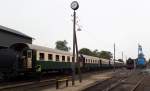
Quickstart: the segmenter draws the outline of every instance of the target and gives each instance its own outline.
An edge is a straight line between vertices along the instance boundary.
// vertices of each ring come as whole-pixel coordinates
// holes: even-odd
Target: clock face
[[[71,4],[71,8],[74,10],[77,10],[79,6],[77,1],[73,1]]]

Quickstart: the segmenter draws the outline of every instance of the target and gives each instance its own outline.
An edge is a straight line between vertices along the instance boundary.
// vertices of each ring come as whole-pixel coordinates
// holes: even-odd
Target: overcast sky
[[[96,49],[101,50],[105,50],[113,52],[113,44],[116,43],[116,54],[117,58],[121,58],[121,53],[123,50],[125,57],[132,57],[137,58],[137,44],[139,43],[142,45],[144,54],[145,54],[146,58],[149,58],[150,52],[150,0],[79,0],[80,7],[77,11],[77,15],[79,19],[79,24],[82,25],[82,31],[77,32],[79,48],[86,47],[92,50]],[[66,40],[69,42],[68,46],[72,47],[72,19],[71,15],[73,12],[70,7],[71,0],[0,0],[0,12],[1,10],[0,19],[0,25],[2,25],[13,29],[18,30],[26,34],[35,38],[33,43],[38,45],[47,46],[53,48],[55,47],[55,42],[58,40]]]

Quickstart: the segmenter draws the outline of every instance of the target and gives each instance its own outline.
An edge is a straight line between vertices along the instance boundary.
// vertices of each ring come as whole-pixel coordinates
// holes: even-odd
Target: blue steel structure
[[[138,57],[136,63],[137,68],[142,68],[146,67],[146,61],[144,57],[143,51],[142,50],[142,46],[140,45],[138,45]]]

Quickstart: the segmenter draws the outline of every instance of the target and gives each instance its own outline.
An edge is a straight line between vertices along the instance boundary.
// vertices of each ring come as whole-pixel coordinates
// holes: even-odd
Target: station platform
[[[87,88],[96,84],[107,80],[111,78],[111,76],[115,73],[112,71],[110,72],[102,73],[94,74],[90,76],[89,77],[84,79],[83,77],[82,83],[78,82],[80,81],[78,80],[75,81],[75,85],[73,87],[72,85],[72,81],[69,81],[68,86],[69,87],[66,87],[66,83],[64,81],[61,85],[60,83],[60,87],[57,89],[56,90],[56,86],[52,86],[48,87],[48,86],[43,88],[43,87],[36,89],[38,90],[34,89],[37,91],[82,91],[82,90]]]

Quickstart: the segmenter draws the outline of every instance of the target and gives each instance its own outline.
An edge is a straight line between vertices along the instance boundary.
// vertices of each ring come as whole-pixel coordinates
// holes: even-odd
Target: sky
[[[146,58],[150,58],[150,42],[149,38],[150,30],[150,0],[78,0],[79,4],[79,9],[75,12],[77,12],[77,17],[78,23],[81,27],[82,31],[77,31],[78,45],[79,49],[85,47],[91,49],[91,50],[98,49],[99,51],[104,50],[113,52],[113,48],[114,42],[116,45],[116,58],[121,58],[121,54],[123,50],[124,55],[124,59],[129,57],[136,58],[138,49],[138,43],[142,44],[143,50],[143,54],[144,52]],[[1,25],[17,30],[26,34],[34,38],[33,44],[35,44],[52,48],[55,48],[55,42],[58,40],[67,40],[69,46],[72,48],[72,44],[73,26],[72,17],[73,11],[70,7],[71,0],[0,0],[0,12],[1,10],[0,19],[0,25]]]

